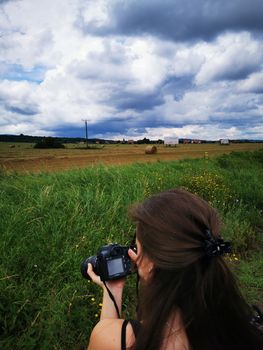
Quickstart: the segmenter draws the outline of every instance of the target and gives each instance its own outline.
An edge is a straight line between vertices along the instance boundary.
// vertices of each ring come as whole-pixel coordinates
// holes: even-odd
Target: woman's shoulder
[[[99,350],[103,349],[108,350],[121,350],[121,331],[124,320],[122,319],[103,319],[98,322],[94,328],[91,334],[87,350]],[[129,322],[126,329],[126,348],[130,347],[134,343],[135,339],[132,327]]]

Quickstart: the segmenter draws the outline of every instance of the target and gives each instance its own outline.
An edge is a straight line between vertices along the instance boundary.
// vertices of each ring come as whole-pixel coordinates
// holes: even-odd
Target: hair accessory
[[[204,241],[204,247],[205,255],[209,257],[221,256],[227,253],[231,253],[231,242],[227,241],[225,241],[221,238],[216,238],[214,237],[209,229],[207,229],[206,232],[206,238]]]

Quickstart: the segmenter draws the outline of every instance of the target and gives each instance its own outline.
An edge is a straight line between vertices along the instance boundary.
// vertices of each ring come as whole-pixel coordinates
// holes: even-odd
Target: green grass
[[[169,188],[182,186],[206,199],[219,210],[224,223],[222,230],[224,237],[232,240],[236,257],[229,261],[239,279],[244,295],[250,303],[259,303],[263,298],[263,286],[262,271],[263,261],[262,250],[263,242],[262,238],[263,226],[262,212],[263,206],[263,149],[255,152],[235,153],[211,159],[186,160],[173,162],[160,162],[153,164],[137,164],[120,167],[107,167],[101,166],[55,174],[21,175],[0,173],[0,230],[1,234],[0,255],[0,322],[1,330],[0,349],[84,349],[92,328],[97,321],[101,292],[97,287],[83,279],[79,270],[81,261],[86,257],[94,254],[102,245],[112,242],[126,244],[130,241],[134,228],[127,218],[127,209],[131,204],[155,193]],[[129,301],[135,293],[133,277],[128,277],[124,303],[126,316],[133,313]]]

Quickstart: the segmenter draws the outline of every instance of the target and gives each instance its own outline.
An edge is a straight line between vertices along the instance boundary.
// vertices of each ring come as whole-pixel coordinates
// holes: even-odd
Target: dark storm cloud
[[[151,0],[139,1],[135,0],[125,2],[117,0],[108,3],[108,10],[109,22],[105,26],[90,22],[85,24],[84,18],[81,18],[80,25],[84,31],[101,35],[115,34],[126,35],[140,35],[144,33],[162,37],[172,40],[179,41],[183,41],[199,39],[210,40],[217,36],[220,33],[228,30],[233,31],[247,30],[248,31],[263,31],[263,0],[165,0]]]
[[[128,134],[131,136],[139,136],[145,133],[147,133],[146,128],[171,128],[184,126],[186,124],[182,121],[164,121],[163,118],[153,111],[149,111],[148,114],[143,115],[134,117],[131,113],[131,115],[121,119],[113,117],[109,117],[106,121],[95,123],[89,126],[89,131],[90,135],[103,134]]]
[[[86,136],[85,131],[85,127],[83,122],[83,127],[75,127],[71,125],[67,125],[66,122],[63,126],[54,128],[55,127],[50,128],[46,128],[45,131],[51,132],[55,134],[56,136],[61,137],[68,137],[85,138]],[[90,137],[90,135],[87,136]]]
[[[192,77],[185,75],[187,76],[180,77],[176,77],[172,76],[167,78],[164,82],[162,88],[161,88],[163,95],[172,95],[174,99],[178,101],[182,99],[184,95],[184,93],[193,88],[194,86]]]
[[[116,119],[113,118],[106,121],[94,124],[90,127],[91,133],[94,134],[112,134],[110,133],[117,134],[124,134],[128,131],[127,130],[134,127],[134,128],[138,127],[138,122],[135,122],[128,119],[124,120]]]
[[[263,94],[263,86],[260,87],[260,86],[256,87],[255,87],[250,90],[251,93],[259,94]]]
[[[168,129],[177,128],[182,128],[188,124],[196,125],[197,124],[202,127],[202,126],[212,130],[220,125],[220,128],[224,129],[228,129],[232,127],[243,130],[258,126],[258,117],[249,114],[246,118],[236,113],[233,117],[229,116],[228,118],[222,118],[222,116],[212,116],[206,120],[196,122],[193,120],[189,123],[183,121],[183,119],[179,121],[177,120],[173,122],[164,122],[162,119],[146,118],[139,120],[133,121],[130,119],[120,121],[116,119],[110,119],[104,122],[97,123],[90,126],[89,130],[89,134],[91,138],[97,135],[119,135],[129,135],[130,138],[136,137],[140,137],[142,135],[147,134],[147,128],[151,129],[154,128],[164,128]],[[198,129],[196,133],[200,133]],[[196,132],[193,129],[192,133]]]
[[[88,138],[92,138],[99,134],[104,134],[102,135],[111,134],[123,134],[127,133],[130,129],[140,130],[141,134],[145,132],[145,127],[152,125],[143,117],[141,118],[135,118],[134,119],[132,115],[128,115],[130,116],[122,117],[121,119],[114,116],[108,118],[103,121],[90,123],[88,126]],[[85,137],[84,134],[84,126],[81,137]]]
[[[10,2],[19,1],[17,0],[0,0],[0,5]]]
[[[119,109],[122,110],[127,110],[131,109],[138,112],[152,109],[156,106],[163,104],[164,100],[162,95],[160,91],[156,91],[153,93],[146,93],[142,94],[128,93],[130,94],[124,93],[124,94],[120,92],[113,94],[112,98],[114,99],[114,106]]]
[[[27,105],[27,106],[22,107],[6,105],[4,106],[6,110],[11,112],[13,113],[22,114],[20,115],[30,116],[38,114],[38,108],[34,106]]]
[[[253,114],[253,110],[252,112],[247,111],[246,115],[242,114],[242,111],[233,111],[227,116],[222,117],[222,115],[218,116],[215,115],[210,117],[208,121],[205,123],[208,123],[212,125],[220,124],[222,128],[227,128],[236,127],[239,129],[244,130],[253,127],[258,126],[259,124],[258,116]]]
[[[238,104],[232,105],[224,105],[224,103],[216,108],[216,111],[219,112],[224,113],[227,119],[231,112],[231,115],[239,113],[242,113],[242,118],[244,119],[251,118],[247,116],[247,113],[251,114],[252,111],[257,111],[258,109],[258,105],[257,101],[254,100],[248,101],[243,102],[242,99],[240,99]],[[236,118],[238,123],[240,121],[239,118]],[[224,117],[220,117],[222,118],[224,119]]]
[[[125,120],[121,120],[114,118],[108,120],[103,122],[95,123],[88,125],[88,139],[95,138],[98,134],[102,135],[113,134],[124,134],[132,127],[136,128],[135,132],[139,135],[145,132],[145,129],[138,127],[138,125],[133,122],[129,122],[128,118]],[[58,136],[76,137],[84,138],[86,137],[84,123],[82,127],[75,127],[67,125],[58,128],[46,129],[48,131],[54,132]]]
[[[216,74],[214,78],[215,81],[220,80],[239,80],[247,78],[251,73],[258,72],[260,69],[257,63],[249,63],[248,61],[247,65],[245,65],[241,67],[239,67],[234,64],[230,67],[222,72]]]
[[[135,126],[135,123],[129,123],[128,119],[125,121],[113,118],[106,121],[97,123],[89,124],[88,127],[88,139],[96,138],[98,134],[103,135],[103,138],[107,138],[106,135],[109,134],[121,134],[127,132],[131,126]],[[46,128],[45,131],[51,132],[58,136],[65,137],[74,137],[86,139],[85,127],[84,122],[82,127],[75,127],[71,125],[64,124],[63,126],[55,128]],[[145,128],[136,127],[135,131],[136,135],[139,135],[146,132]]]
[[[178,78],[173,76],[168,78],[161,84],[163,85],[157,87],[153,92],[149,93],[137,93],[125,92],[125,88],[121,90],[112,91],[112,93],[108,102],[118,109],[119,111],[130,110],[137,112],[141,112],[152,111],[155,107],[160,106],[165,103],[165,96],[170,95],[177,101],[181,100],[186,92],[193,87],[192,78],[187,76]]]

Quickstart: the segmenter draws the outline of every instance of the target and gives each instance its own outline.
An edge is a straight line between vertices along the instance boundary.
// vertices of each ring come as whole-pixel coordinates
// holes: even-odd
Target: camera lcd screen
[[[108,263],[108,272],[109,276],[115,275],[116,274],[123,273],[124,271],[123,267],[122,258],[118,258],[116,259],[108,260],[107,265]]]

